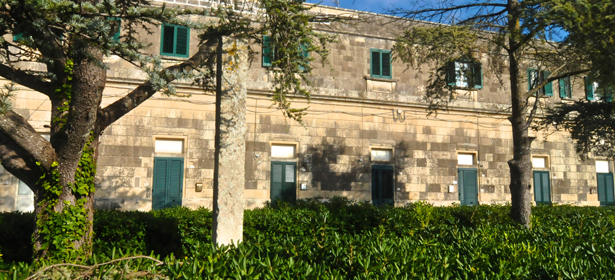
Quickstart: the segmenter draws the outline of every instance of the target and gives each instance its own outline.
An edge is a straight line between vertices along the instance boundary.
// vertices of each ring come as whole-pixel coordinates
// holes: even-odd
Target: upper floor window
[[[275,51],[271,45],[271,40],[270,36],[263,36],[262,57],[262,66],[264,67],[268,67],[272,66],[272,61],[276,60],[275,59]]]
[[[273,61],[277,60],[276,51],[274,47],[273,49],[271,42],[272,40],[270,36],[263,36],[262,57],[262,67],[271,67]],[[309,57],[309,53],[307,44],[301,43],[299,47],[303,57]],[[307,69],[303,65],[299,65],[299,70],[304,71]]]
[[[483,89],[482,69],[482,65],[478,62],[467,61],[459,60],[454,61],[447,62],[447,76],[446,74],[447,83],[449,86],[465,88]]]
[[[572,98],[572,90],[571,83],[571,79],[568,75],[568,77],[560,78],[559,81],[559,89],[560,97],[563,98]]]
[[[112,17],[108,17],[107,20],[111,26],[112,35],[111,37],[114,42],[118,42],[120,41],[121,23],[121,18]],[[116,32],[112,32],[114,31],[116,31]]]
[[[371,59],[370,64],[371,72],[371,77],[391,79],[392,78],[391,59],[391,51],[389,50],[371,49]]]
[[[173,56],[180,57],[188,57],[189,51],[189,28],[181,26],[166,24],[163,23],[162,27],[161,42],[161,55]]]
[[[552,74],[548,71],[540,70],[528,68],[528,91],[535,88],[549,77]],[[553,96],[552,82],[548,82],[544,87],[540,88],[538,92],[542,95],[549,96]]]
[[[586,99],[590,101],[595,100],[603,100],[606,96],[606,101],[610,101],[612,100],[613,90],[612,88],[606,88],[600,87],[598,82],[592,81],[591,78],[590,78],[586,76],[584,79],[585,81],[585,85]]]

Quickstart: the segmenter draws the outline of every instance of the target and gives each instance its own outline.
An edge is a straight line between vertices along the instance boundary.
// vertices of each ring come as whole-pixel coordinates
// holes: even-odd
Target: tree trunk
[[[61,261],[69,261],[89,257],[92,252],[93,222],[93,197],[96,168],[95,159],[98,135],[94,135],[97,112],[101,102],[106,79],[106,71],[99,63],[103,57],[102,51],[92,47],[73,50],[74,57],[66,63],[64,71],[70,79],[60,86],[51,103],[60,107],[52,109],[51,143],[58,159],[47,169],[34,187],[35,193],[35,202],[36,224],[34,238],[35,259],[49,259]]]
[[[243,229],[243,224],[245,173],[245,145],[246,123],[246,83],[248,63],[248,56],[247,43],[241,40],[221,38],[218,46],[216,104],[216,126],[215,149],[214,184],[212,240],[216,246],[221,245],[237,244],[242,241]]]
[[[509,1],[509,52],[511,91],[511,96],[512,114],[509,120],[512,125],[513,141],[514,152],[513,159],[508,161],[510,172],[511,182],[509,186],[511,194],[511,216],[513,220],[528,228],[530,227],[531,204],[532,197],[531,194],[531,173],[532,169],[531,160],[531,144],[534,138],[528,136],[527,109],[527,102],[520,90],[519,84],[520,80],[519,76],[518,45],[519,39],[522,35],[519,25],[518,4],[515,0]]]
[[[35,259],[50,259],[60,261],[72,261],[90,256],[92,252],[93,222],[94,209],[93,204],[94,183],[96,171],[96,166],[94,156],[96,152],[93,147],[97,146],[94,139],[85,148],[81,158],[78,163],[78,168],[72,172],[74,176],[74,182],[66,185],[61,184],[62,173],[56,165],[39,180],[35,195],[35,206],[36,222],[34,234],[34,241]]]

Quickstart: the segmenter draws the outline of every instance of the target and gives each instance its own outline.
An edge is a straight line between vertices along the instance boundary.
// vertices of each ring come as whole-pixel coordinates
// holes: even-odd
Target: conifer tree
[[[308,63],[314,56],[303,56],[304,50],[325,58],[327,53],[324,47],[330,38],[314,32],[310,23],[313,17],[307,14],[309,8],[302,1],[284,0],[245,1],[243,6],[236,4],[221,4],[211,9],[199,10],[153,4],[145,0],[89,0],[0,0],[0,32],[4,39],[0,39],[0,76],[9,81],[0,99],[0,160],[5,169],[29,186],[35,194],[36,227],[33,239],[36,258],[63,260],[72,260],[89,257],[92,247],[93,199],[99,136],[110,125],[158,92],[168,95],[178,95],[172,83],[176,79],[190,79],[207,90],[215,88],[217,47],[226,38],[262,44],[263,34],[278,34],[270,44],[280,55],[272,62],[274,103],[289,117],[299,119],[304,111],[293,109],[285,96],[289,94],[306,95],[307,75],[312,68]],[[146,51],[148,46],[139,40],[140,35],[153,33],[163,23],[181,25],[200,30],[198,51],[179,64],[164,67],[161,57]],[[104,58],[113,54],[140,69],[149,76],[147,80],[110,105],[102,107],[101,102],[106,83],[106,69]],[[51,102],[50,142],[38,134],[25,118],[11,109],[10,96],[15,93],[16,85],[44,94]]]

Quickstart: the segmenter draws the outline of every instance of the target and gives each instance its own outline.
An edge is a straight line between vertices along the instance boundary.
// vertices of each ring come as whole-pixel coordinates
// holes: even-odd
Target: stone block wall
[[[314,61],[312,98],[309,104],[302,98],[294,98],[294,107],[310,107],[302,125],[287,119],[272,106],[268,95],[271,91],[271,78],[257,56],[251,65],[248,76],[245,195],[247,207],[259,207],[270,198],[271,161],[277,160],[297,162],[297,198],[344,196],[356,200],[371,200],[371,170],[373,164],[393,166],[395,177],[395,205],[421,200],[426,200],[437,205],[458,203],[457,153],[473,153],[477,157],[479,203],[504,203],[510,201],[508,160],[512,158],[512,135],[506,112],[509,102],[507,94],[508,85],[497,82],[494,73],[484,72],[484,87],[478,91],[460,92],[447,111],[429,115],[423,96],[429,73],[427,68],[419,72],[398,61],[392,63],[392,80],[369,78],[370,49],[391,49],[398,28],[383,28],[378,22],[386,21],[386,17],[375,17],[371,24],[361,23],[355,26],[337,26],[338,41],[330,46],[330,61],[323,66]],[[184,159],[183,205],[190,207],[211,207],[214,157],[214,96],[187,84],[178,84],[178,92],[192,94],[189,98],[164,97],[158,94],[107,128],[102,137],[99,152],[96,199],[96,207],[130,210],[150,210],[151,205],[154,157],[180,157]],[[589,191],[596,188],[595,160],[579,161],[569,136],[560,132],[545,138],[540,131],[532,147],[534,154],[548,157],[553,202],[597,205],[597,195]],[[143,82],[144,74],[116,57],[110,57],[105,60],[110,67],[103,106],[112,102]],[[48,132],[50,104],[43,95],[22,88],[14,99],[14,110],[23,116],[41,133]],[[17,188],[17,179],[0,172],[0,210],[11,210]],[[184,141],[181,154],[162,154],[155,151],[155,139],[174,139]],[[291,144],[297,146],[297,156],[292,159],[275,159],[270,156],[271,144]],[[392,162],[372,162],[370,152],[378,147],[393,150]],[[154,33],[145,39],[152,42],[151,53],[158,53],[159,33]],[[541,100],[551,103],[568,102],[559,97],[556,82],[553,97]],[[585,97],[582,88],[575,82],[574,99]],[[196,51],[196,33],[191,33],[191,54]],[[298,185],[306,183],[306,190],[299,190]],[[202,184],[202,191],[197,191],[196,184]]]

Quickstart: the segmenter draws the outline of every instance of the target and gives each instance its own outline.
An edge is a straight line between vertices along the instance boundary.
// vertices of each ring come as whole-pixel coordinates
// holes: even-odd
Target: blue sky
[[[394,7],[401,7],[408,6],[411,0],[351,0],[340,0],[340,7],[350,9],[364,11],[379,13],[384,13],[386,9]],[[334,2],[330,0],[309,0],[306,2],[313,3],[319,3],[322,5],[333,6],[337,6]]]

